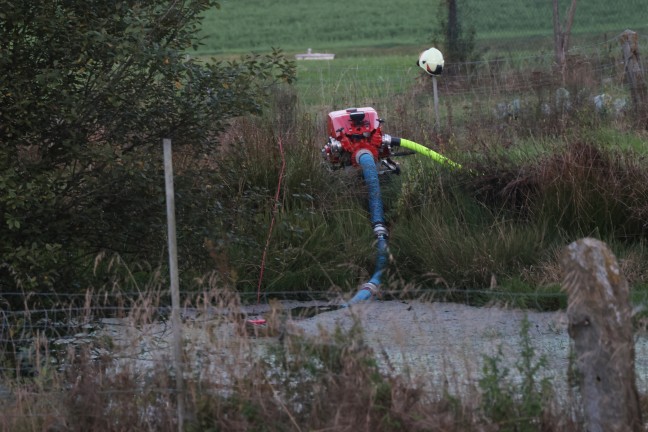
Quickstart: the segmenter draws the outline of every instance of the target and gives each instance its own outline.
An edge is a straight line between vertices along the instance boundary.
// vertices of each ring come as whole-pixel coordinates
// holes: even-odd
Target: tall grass
[[[371,99],[372,87],[342,79],[333,85],[345,86],[340,93],[356,92],[348,98],[319,99],[324,104],[314,104],[307,91],[282,89],[275,96],[273,108],[262,117],[241,119],[222,140],[223,150],[215,160],[214,184],[229,185],[219,196],[222,221],[230,221],[210,235],[236,276],[233,282],[239,291],[251,293],[258,289],[260,257],[269,226],[274,192],[281,187],[281,196],[276,225],[270,241],[262,289],[264,293],[350,292],[370,274],[375,261],[362,178],[357,170],[330,171],[318,153],[326,138],[326,112],[348,106],[375,106],[386,121],[382,128],[392,135],[406,137],[429,146],[462,163],[467,169],[457,172],[448,171],[417,155],[398,158],[403,174],[382,178],[381,186],[390,232],[390,262],[385,290],[398,293],[404,282],[449,297],[481,303],[500,298],[521,305],[552,309],[562,306],[564,298],[558,294],[559,268],[557,258],[563,245],[583,236],[596,236],[611,244],[621,261],[633,261],[630,283],[643,287],[647,268],[641,264],[646,235],[647,170],[643,133],[632,130],[632,114],[612,114],[596,111],[585,95],[591,93],[591,69],[583,69],[580,82],[574,74],[567,93],[553,92],[551,80],[542,84],[545,88],[519,86],[522,74],[508,73],[497,83],[503,90],[515,82],[522,105],[504,117],[496,109],[485,109],[483,97],[465,97],[471,83],[449,78],[441,128],[435,127],[428,82],[413,79],[408,87],[394,89],[388,101]],[[286,160],[286,178],[278,185],[280,138]],[[481,82],[477,72],[470,79]],[[383,86],[380,95],[391,92]]]

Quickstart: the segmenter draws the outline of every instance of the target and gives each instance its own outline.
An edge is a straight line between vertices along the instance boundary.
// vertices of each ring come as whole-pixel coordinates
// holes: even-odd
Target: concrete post
[[[568,332],[572,340],[586,425],[588,432],[622,432],[642,430],[641,412],[635,378],[634,346],[629,289],[627,283],[621,274],[616,259],[605,243],[590,237],[576,241],[568,246],[562,260],[563,277],[563,289],[569,294],[567,311],[569,322]]]

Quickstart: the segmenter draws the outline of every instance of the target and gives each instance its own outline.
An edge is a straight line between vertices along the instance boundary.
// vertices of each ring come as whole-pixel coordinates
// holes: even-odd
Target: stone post
[[[604,242],[590,238],[584,238],[569,245],[562,258],[563,288],[568,294],[567,312],[569,321],[568,331],[572,340],[586,425],[588,432],[621,432],[642,430],[641,412],[635,378],[634,346],[629,289],[626,281],[621,274],[616,259]]]

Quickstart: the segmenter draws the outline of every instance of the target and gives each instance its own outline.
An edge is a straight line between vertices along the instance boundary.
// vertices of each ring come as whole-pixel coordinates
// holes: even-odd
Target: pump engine
[[[358,165],[357,156],[359,152],[369,151],[376,161],[380,161],[384,171],[398,172],[398,166],[390,158],[392,154],[392,138],[388,135],[382,133],[381,126],[383,120],[379,118],[376,109],[370,107],[352,108],[330,112],[327,120],[329,140],[322,150],[324,158],[335,168]]]

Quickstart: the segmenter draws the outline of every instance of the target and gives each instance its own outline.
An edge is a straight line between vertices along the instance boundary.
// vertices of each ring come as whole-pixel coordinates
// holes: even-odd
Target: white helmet
[[[432,75],[440,75],[443,69],[444,63],[443,55],[438,49],[434,48],[429,48],[421,53],[417,62],[417,65],[423,69],[427,74]]]

